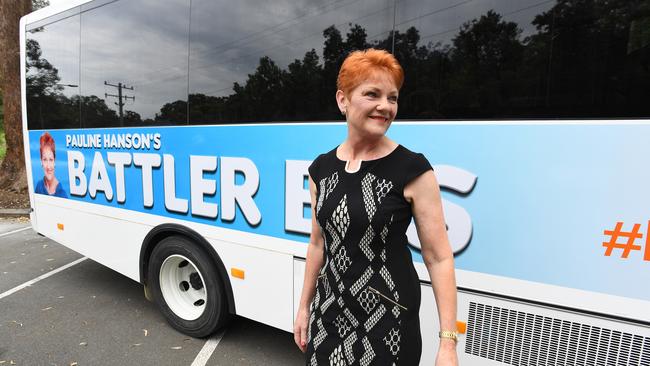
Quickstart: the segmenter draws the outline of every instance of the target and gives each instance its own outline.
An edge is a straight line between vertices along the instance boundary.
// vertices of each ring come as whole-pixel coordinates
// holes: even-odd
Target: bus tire
[[[161,240],[152,251],[148,268],[149,289],[157,306],[170,324],[176,329],[183,333],[193,337],[207,337],[225,325],[228,318],[228,304],[222,280],[214,263],[207,252],[192,241],[182,236],[171,236]]]
[[[150,286],[144,285],[143,289],[144,291],[144,296],[147,301],[151,302],[155,301],[153,299],[153,294],[152,296],[151,291],[149,287]]]

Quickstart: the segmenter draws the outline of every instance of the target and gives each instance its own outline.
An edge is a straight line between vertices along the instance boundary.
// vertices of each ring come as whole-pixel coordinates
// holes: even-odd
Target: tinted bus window
[[[79,128],[79,34],[80,20],[78,14],[74,15],[74,11],[57,16],[27,27],[26,36],[26,88],[28,129],[46,129]]]
[[[187,124],[187,108],[176,109],[175,103],[186,101],[187,92],[187,64],[189,21],[189,2],[185,0],[154,1],[150,0],[121,0],[97,7],[81,13],[81,106],[83,127],[100,127]]]
[[[317,2],[303,0],[287,2],[264,2],[248,0],[231,2],[226,6],[211,0],[192,0],[190,56],[190,124],[287,121],[342,120],[335,103],[336,77],[341,62],[350,50],[366,48],[371,46],[390,49],[394,4],[393,0],[357,0]]]
[[[400,117],[414,119],[489,119],[650,117],[650,104],[645,102],[647,91],[650,86],[650,70],[647,66],[650,58],[650,36],[647,31],[650,21],[646,1],[564,1],[514,0],[468,1],[437,0],[433,1],[404,1],[398,3],[396,22],[396,54],[405,67],[407,78],[400,97]]]

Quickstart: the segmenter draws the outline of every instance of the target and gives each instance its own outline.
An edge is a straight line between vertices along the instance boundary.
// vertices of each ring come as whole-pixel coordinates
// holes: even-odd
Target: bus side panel
[[[228,235],[211,232],[215,228],[207,228],[201,225],[118,209],[59,199],[42,195],[35,195],[38,208],[35,212],[39,221],[39,232],[44,235],[134,280],[139,281],[139,261],[141,245],[146,235],[153,227],[166,222],[174,222],[191,228],[203,236],[211,243],[223,262],[230,277],[237,314],[290,332],[293,326],[292,309],[292,299],[293,255],[274,251],[246,246],[246,242],[254,243],[254,239],[232,232]],[[244,279],[233,277],[230,272],[232,268],[244,270]]]
[[[65,246],[134,280],[139,282],[139,266],[140,244],[150,229],[149,226],[125,220],[99,214],[93,214],[80,210],[80,206],[88,206],[87,204],[70,201],[62,201],[56,198],[38,194],[34,195],[37,208],[34,213],[38,222],[38,232]],[[129,216],[125,212],[122,216]]]
[[[461,335],[457,350],[460,365],[502,365],[506,364],[523,365],[594,365],[599,364],[638,365],[641,359],[650,359],[650,327],[594,316],[589,314],[460,291],[458,317],[467,324],[466,334]]]
[[[229,275],[235,302],[235,308],[238,315],[287,331],[292,331],[293,327],[292,306],[292,297],[293,285],[291,280],[293,276],[293,255],[215,240],[209,240],[221,258]],[[243,271],[243,279],[233,276],[233,269]]]

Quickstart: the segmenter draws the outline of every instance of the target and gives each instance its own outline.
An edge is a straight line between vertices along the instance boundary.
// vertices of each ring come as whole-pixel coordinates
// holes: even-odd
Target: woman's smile
[[[388,118],[383,116],[369,116],[371,119],[383,122],[387,122],[388,120]]]

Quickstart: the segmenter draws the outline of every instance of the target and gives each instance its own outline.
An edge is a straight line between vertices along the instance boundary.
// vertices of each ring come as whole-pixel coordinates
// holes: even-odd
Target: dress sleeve
[[[319,155],[312,163],[308,168],[309,175],[314,182],[317,183],[320,178],[320,167],[322,159],[322,155]]]
[[[405,174],[404,186],[408,185],[411,181],[426,172],[433,169],[429,162],[423,154],[419,153],[413,155],[413,157],[409,160]]]

